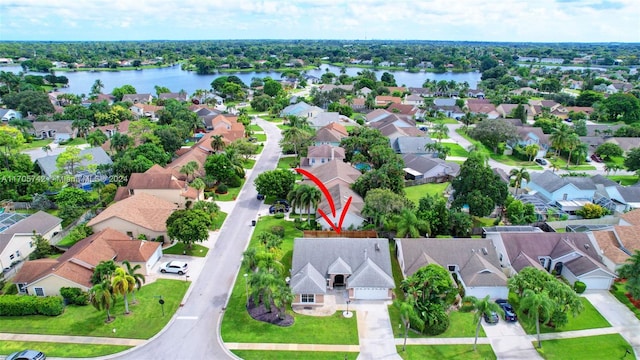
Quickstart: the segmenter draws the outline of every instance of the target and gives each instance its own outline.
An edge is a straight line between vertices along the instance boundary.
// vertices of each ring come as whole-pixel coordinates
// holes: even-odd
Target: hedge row
[[[13,316],[36,315],[56,316],[62,314],[64,309],[62,297],[42,297],[19,295],[5,295],[0,297],[0,316]]]

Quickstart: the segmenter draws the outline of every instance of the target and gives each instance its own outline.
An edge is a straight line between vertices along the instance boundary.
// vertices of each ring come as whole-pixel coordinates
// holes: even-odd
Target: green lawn
[[[442,142],[444,143],[440,143],[445,147],[449,148],[451,152],[450,152],[449,156],[462,157],[468,157],[469,153],[461,146],[457,144],[453,143]]]
[[[177,242],[172,246],[162,250],[163,254],[186,255],[198,257],[204,257],[208,254],[209,248],[198,244],[193,244],[191,249],[185,249],[185,244],[181,242]]]
[[[257,141],[261,142],[265,142],[267,139],[267,138],[266,134],[262,133],[252,135],[257,139]]]
[[[116,319],[109,324],[105,324],[106,312],[99,311],[90,305],[84,306],[68,306],[62,315],[55,317],[37,315],[33,316],[5,317],[0,318],[0,332],[13,333],[88,336],[148,339],[161,330],[169,321],[179,306],[190,283],[182,280],[159,279],[152,283],[144,286],[135,296],[138,301],[138,304],[130,304],[131,315],[123,315],[124,309],[122,297],[118,297],[115,306],[111,312]],[[164,307],[165,315],[163,316],[156,297],[161,295],[165,301]],[[115,334],[112,329],[116,329]]]
[[[392,273],[393,275],[395,286],[394,292],[395,294],[395,298],[401,301],[405,299],[405,294],[401,289],[401,285],[403,277],[399,264],[397,257],[393,255],[395,255],[395,242],[389,242],[389,249],[391,256]],[[393,306],[392,306],[389,307],[390,311]],[[399,323],[399,315],[397,318]]]
[[[226,194],[216,194],[216,198],[214,198],[218,201],[234,201],[237,197],[243,186],[246,180],[247,179],[243,178],[239,187],[228,187],[228,190]]]
[[[247,360],[280,360],[284,359],[297,360],[324,360],[335,359],[356,360],[359,354],[351,352],[347,353],[337,352],[309,351],[308,352],[302,351],[263,351],[241,350],[231,350],[232,353],[241,358]]]
[[[419,200],[428,194],[431,195],[443,196],[444,192],[450,183],[446,182],[444,183],[436,183],[424,184],[415,186],[405,187],[405,196],[416,204],[419,204]]]
[[[636,317],[640,320],[640,310],[632,304],[625,294],[628,292],[625,289],[625,285],[622,283],[615,282],[611,289],[611,292],[621,303],[625,305],[634,313]]]
[[[473,352],[473,345],[432,345],[428,346],[412,345],[408,345],[405,352],[402,351],[402,346],[397,346],[398,353],[404,360],[414,360],[433,359],[442,360],[451,359],[478,360],[497,359],[490,345],[486,344],[481,344],[477,346],[477,350]]]
[[[567,331],[582,330],[589,329],[611,327],[610,323],[600,314],[586,298],[582,297],[581,300],[584,307],[584,311],[574,318],[570,313],[569,316],[569,320],[567,325],[559,329],[549,327],[545,326],[541,326],[540,331],[542,333],[550,333]],[[527,334],[536,334],[535,326],[529,326],[521,321],[523,327]]]
[[[253,169],[254,166],[256,162],[256,160],[252,159],[244,159],[242,162],[244,170],[245,169]]]
[[[290,156],[288,157],[281,157],[278,162],[277,167],[279,169],[291,169],[295,167],[293,165],[298,163],[298,159],[294,156]]]
[[[224,222],[228,214],[220,210],[216,216],[214,216],[212,229],[220,229]]]
[[[619,334],[610,334],[597,336],[552,340],[543,340],[541,349],[537,348],[537,342],[533,343],[537,351],[544,359],[551,360],[584,360],[619,359],[632,360],[636,358],[632,350],[630,354],[625,354],[626,349],[632,349],[628,342]]]
[[[289,128],[289,126],[281,124],[277,125],[278,128],[282,130],[285,130]]]
[[[78,145],[87,144],[87,141],[83,138],[75,138],[66,143],[62,143],[59,145],[66,146],[73,146]]]
[[[26,143],[24,143],[21,147],[20,145],[19,151],[34,149],[40,149],[45,146],[51,144],[52,140],[50,139],[47,139],[43,140],[33,140],[32,142]]]
[[[458,311],[453,311],[449,313],[450,325],[444,333],[436,336],[430,336],[414,332],[410,330],[408,334],[408,338],[423,338],[427,337],[442,338],[475,337],[476,324],[473,321],[474,314],[470,312],[466,313]],[[396,338],[404,338],[404,329],[401,322],[399,311],[393,306],[389,306],[389,314],[393,331]],[[481,328],[479,333],[479,337],[486,337],[485,331]]]
[[[630,175],[611,175],[613,176],[608,176],[606,177],[613,181],[619,183],[624,186],[634,185],[638,182],[639,178],[638,176]]]
[[[48,357],[69,358],[82,358],[104,356],[124,351],[130,348],[129,346],[117,345],[76,344],[45,342],[11,341],[0,341],[0,354],[7,355],[13,352],[21,351],[25,349],[36,349],[42,352]]]
[[[260,126],[255,124],[252,124],[248,126],[248,129],[255,132],[263,132],[264,130]]]

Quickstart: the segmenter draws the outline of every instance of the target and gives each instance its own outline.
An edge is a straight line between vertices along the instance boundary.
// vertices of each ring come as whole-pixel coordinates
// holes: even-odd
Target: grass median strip
[[[72,358],[76,358],[95,357],[108,355],[124,351],[130,348],[129,346],[117,345],[73,344],[64,343],[42,342],[17,341],[0,341],[0,354],[5,355],[26,349],[32,349],[40,351],[49,357]]]
[[[295,351],[266,351],[244,350],[233,350],[232,353],[245,360],[268,360],[295,359],[314,360],[337,359],[354,360],[358,358],[358,353],[328,352]]]
[[[477,350],[473,351],[473,345],[434,345],[426,346],[410,345],[406,346],[406,351],[402,351],[402,346],[397,346],[398,353],[404,360],[433,359],[443,360],[450,359],[480,360],[491,359],[497,359],[490,345],[484,345],[482,344],[477,346]]]
[[[572,359],[581,360],[620,359],[625,359],[632,360],[636,358],[628,342],[619,334],[604,335],[566,339],[542,340],[542,348],[537,348],[537,342],[533,343],[537,351],[544,359],[551,360],[570,360]],[[626,350],[630,350],[630,354],[626,354]]]

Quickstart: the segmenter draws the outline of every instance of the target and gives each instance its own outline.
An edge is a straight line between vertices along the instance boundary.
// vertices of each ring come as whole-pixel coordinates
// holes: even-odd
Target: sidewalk
[[[95,345],[113,345],[136,346],[141,345],[147,342],[147,340],[141,339],[114,338],[106,337],[73,336],[59,335],[48,335],[26,334],[22,334],[0,333],[0,341],[26,341],[43,342],[66,343],[88,344]]]

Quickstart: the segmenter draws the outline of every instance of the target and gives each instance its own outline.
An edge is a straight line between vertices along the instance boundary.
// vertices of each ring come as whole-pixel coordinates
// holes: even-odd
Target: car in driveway
[[[513,322],[517,321],[517,316],[514,309],[511,304],[509,304],[507,300],[503,299],[497,299],[495,302],[501,307],[504,313],[504,320],[506,321]]]
[[[43,353],[39,351],[35,350],[24,350],[19,352],[15,352],[6,357],[6,360],[45,360],[47,356]]]
[[[284,213],[289,211],[289,207],[279,204],[275,204],[277,205],[271,205],[269,208],[269,212],[270,214],[274,214],[277,212]]]
[[[497,313],[492,311],[488,316],[487,313],[483,314],[483,317],[485,321],[485,323],[490,324],[497,324],[499,321],[499,317]]]
[[[594,153],[594,154],[591,155],[591,159],[599,163],[602,163],[603,161],[600,157],[599,155]]]
[[[545,159],[541,158],[536,158],[534,161],[539,164],[544,166],[547,165],[548,162]]]
[[[181,275],[185,274],[188,270],[188,265],[186,262],[178,261],[172,261],[164,263],[160,266],[160,272],[163,273],[173,273]]]

